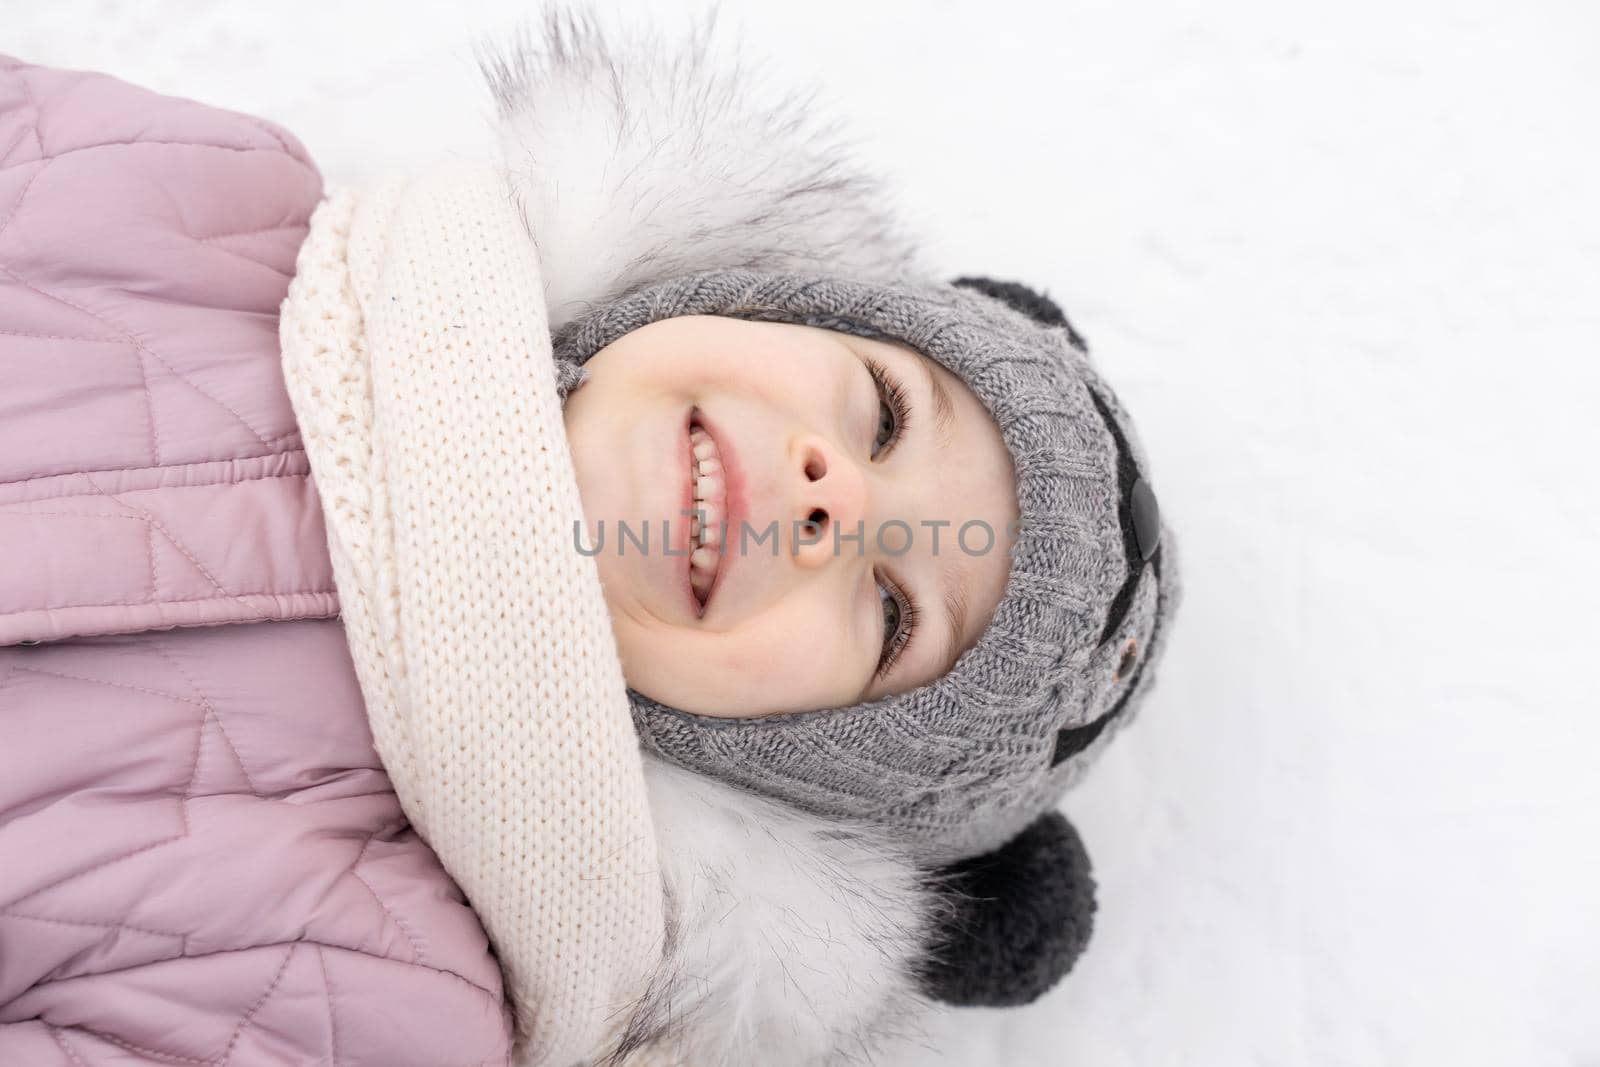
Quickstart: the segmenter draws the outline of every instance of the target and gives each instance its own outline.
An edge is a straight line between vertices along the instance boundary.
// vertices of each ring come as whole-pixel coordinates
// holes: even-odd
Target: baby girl
[[[499,109],[499,159],[460,161],[323,195],[302,148],[260,121],[150,96],[94,149],[195,150],[154,181],[154,155],[121,156],[117,202],[135,205],[124,231],[159,236],[99,283],[57,294],[60,260],[39,260],[36,204],[65,201],[85,152],[55,80],[5,60],[38,134],[0,135],[25,157],[10,216],[0,216],[16,337],[65,339],[141,352],[144,387],[128,455],[27,452],[0,478],[0,533],[34,554],[39,575],[73,569],[70,598],[51,600],[60,577],[0,586],[0,750],[18,753],[15,773],[0,777],[0,1060],[89,1062],[95,1048],[199,1062],[834,1063],[914,1027],[932,1004],[1022,1005],[1067,972],[1087,941],[1094,894],[1081,842],[1054,806],[1109,740],[1134,715],[1179,595],[1172,539],[1127,414],[1060,308],[1026,285],[966,276],[949,283],[917,253],[876,189],[796,100],[754,104],[742,74],[720,72],[708,50],[709,25],[677,50],[656,42],[609,43],[590,21],[554,15],[529,38],[482,58]],[[112,781],[105,768],[136,746],[107,739],[87,763],[62,737],[99,736],[101,719],[62,731],[63,685],[100,683],[97,700],[169,697],[193,722],[180,745],[134,761],[160,780],[116,777],[116,790],[148,799],[159,834],[48,863],[8,842],[65,839],[67,781]],[[23,376],[33,356],[9,359],[20,426],[80,398],[74,383]],[[270,212],[222,231],[198,192],[197,159],[240,171],[216,203]],[[199,393],[250,433],[206,438],[170,413]],[[55,549],[64,523],[103,506],[102,552]],[[190,596],[155,566],[165,535],[207,580]],[[150,551],[152,592],[108,585]],[[281,343],[263,358],[258,336],[267,301]],[[136,295],[153,293],[167,320],[144,328]],[[96,250],[94,269],[120,261],[122,236]],[[209,347],[230,307],[240,338]],[[162,392],[160,364],[194,391]],[[353,755],[369,735],[382,769]],[[171,970],[224,958],[233,970]]]

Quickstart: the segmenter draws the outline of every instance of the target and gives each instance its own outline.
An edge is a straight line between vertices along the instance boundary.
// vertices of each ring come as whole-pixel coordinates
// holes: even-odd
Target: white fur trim
[[[923,954],[938,903],[919,870],[875,834],[842,828],[646,755],[645,772],[667,894],[668,946],[648,988],[623,1024],[616,1057],[601,1063],[795,1067],[819,1064],[868,1063],[887,1041],[919,1035],[929,1004],[918,990],[910,968]],[[629,1059],[635,1044],[647,1051]]]
[[[713,268],[839,273],[864,280],[899,278],[918,273],[914,248],[886,208],[880,181],[852,163],[837,129],[818,120],[804,95],[767,91],[731,59],[713,54],[714,12],[680,42],[664,42],[645,32],[602,31],[591,12],[547,12],[535,39],[526,27],[507,47],[480,46],[479,59],[499,108],[499,146],[542,263],[551,328],[556,330],[591,307],[652,281]]]

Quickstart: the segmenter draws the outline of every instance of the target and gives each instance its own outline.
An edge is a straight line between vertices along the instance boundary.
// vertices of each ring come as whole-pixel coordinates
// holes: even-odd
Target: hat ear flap
[[[1059,305],[1042,293],[1018,282],[1010,282],[975,276],[963,276],[950,283],[957,287],[971,288],[995,299],[1047,327],[1061,326],[1066,330],[1069,342],[1083,353],[1089,352],[1086,341],[1074,328]]]
[[[923,992],[932,999],[956,1006],[1016,1007],[1036,1000],[1069,971],[1089,941],[1095,907],[1095,886],[1081,838],[1062,814],[1051,810],[998,850],[937,869],[933,878],[947,906],[928,956],[918,974]]]

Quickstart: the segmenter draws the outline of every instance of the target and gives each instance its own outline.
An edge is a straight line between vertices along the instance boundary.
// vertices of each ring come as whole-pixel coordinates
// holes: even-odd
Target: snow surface
[[[1059,297],[1135,415],[1186,564],[1187,595],[1152,702],[1065,807],[1085,834],[1100,878],[1100,921],[1089,953],[1053,993],[1023,1010],[951,1012],[932,1021],[923,1048],[879,1058],[884,1065],[1600,1065],[1600,692],[1593,649],[1600,634],[1600,430],[1600,8],[1585,2],[1124,3],[810,0],[807,4],[723,4],[723,22],[783,78],[818,79],[949,271],[1023,279]],[[534,4],[0,0],[0,50],[33,62],[104,70],[158,90],[264,115],[296,131],[332,181],[486,148],[488,105],[472,62],[471,41],[508,31]],[[700,3],[630,3],[625,16],[677,27]]]

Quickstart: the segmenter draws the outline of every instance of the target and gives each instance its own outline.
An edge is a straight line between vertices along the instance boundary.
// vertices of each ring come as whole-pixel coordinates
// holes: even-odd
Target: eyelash
[[[914,600],[893,582],[885,580],[882,574],[875,571],[875,580],[879,588],[887,591],[890,595],[888,599],[895,604],[899,613],[899,625],[894,633],[885,635],[884,645],[874,676],[875,681],[880,680],[890,672],[903,652],[909,645],[916,631],[920,613]],[[880,607],[885,601],[880,594]]]
[[[910,404],[906,391],[889,373],[881,363],[871,357],[862,358],[874,382],[880,405],[880,426],[882,409],[887,408],[894,418],[894,428],[889,438],[882,446],[878,446],[876,430],[871,445],[871,457],[876,460],[879,455],[892,449],[905,433],[910,417]]]

